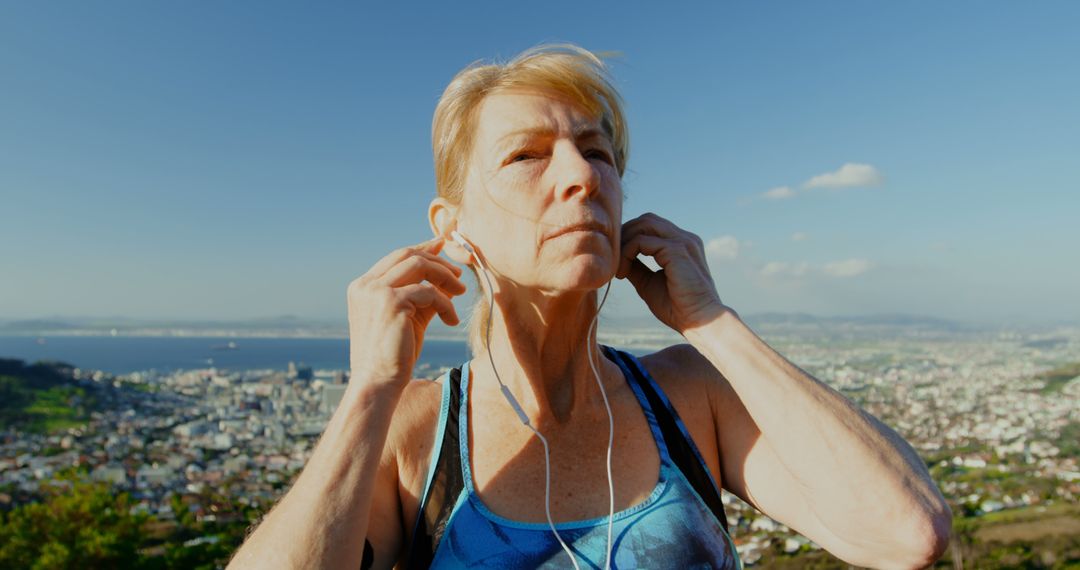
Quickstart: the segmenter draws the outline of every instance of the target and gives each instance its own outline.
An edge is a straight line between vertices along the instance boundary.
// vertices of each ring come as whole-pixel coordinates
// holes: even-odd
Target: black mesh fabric
[[[430,489],[421,510],[422,516],[417,525],[417,529],[409,553],[409,559],[406,567],[410,569],[428,568],[432,560],[455,503],[463,488],[463,478],[459,442],[459,418],[461,398],[461,367],[451,369],[447,379],[450,384],[450,396],[447,419]]]
[[[687,478],[691,485],[720,522],[726,532],[729,531],[723,504],[705,465],[698,458],[691,443],[679,428],[676,421],[679,417],[673,407],[666,406],[657,391],[629,357],[616,350],[626,367],[631,370],[635,380],[642,389],[655,415],[671,459]]]

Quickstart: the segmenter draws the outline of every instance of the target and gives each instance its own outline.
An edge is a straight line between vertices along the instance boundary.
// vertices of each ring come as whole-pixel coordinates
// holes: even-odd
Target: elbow
[[[943,502],[911,516],[904,522],[897,520],[895,524],[890,525],[892,530],[888,542],[882,542],[872,553],[868,552],[845,560],[853,564],[879,569],[900,570],[921,569],[931,567],[945,552],[949,547],[952,533],[952,513],[947,504]]]
[[[908,524],[904,534],[906,538],[901,555],[894,563],[898,568],[925,568],[933,565],[944,553],[949,547],[952,531],[952,513],[948,505],[943,501],[932,510],[923,513]]]

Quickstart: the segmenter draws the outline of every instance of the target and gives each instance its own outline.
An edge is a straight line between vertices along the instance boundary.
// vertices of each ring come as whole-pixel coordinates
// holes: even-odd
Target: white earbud
[[[473,248],[463,236],[456,230],[452,230],[451,235],[452,239],[459,244],[464,248],[471,254],[476,254]]]
[[[452,230],[451,235],[452,239],[470,253],[474,261],[484,272],[486,278],[486,268],[480,260],[479,256],[476,253],[474,248],[462,234],[456,230]],[[490,288],[490,279],[489,281],[489,290]]]
[[[490,348],[491,317],[494,309],[493,289],[489,275],[472,246],[459,231],[451,230],[452,239],[470,253],[473,259],[480,268],[488,285],[491,306],[488,313],[487,333],[488,355],[494,372],[504,397],[518,416],[520,421],[538,437],[543,445],[545,454],[545,509],[550,529],[570,559],[575,569],[581,570],[577,560],[554,526],[550,511],[550,452],[547,440],[530,422],[522,407],[505,384],[501,380],[495,367]],[[609,569],[611,565],[614,500],[613,482],[611,467],[611,458],[613,442],[613,418],[607,396],[590,352],[589,361],[594,373],[608,413],[609,423],[609,440],[607,452],[607,469],[609,492],[608,542],[605,568]],[[589,338],[591,342],[595,333],[594,329],[600,309],[599,307],[591,325]],[[600,305],[601,309],[607,296],[607,289]]]

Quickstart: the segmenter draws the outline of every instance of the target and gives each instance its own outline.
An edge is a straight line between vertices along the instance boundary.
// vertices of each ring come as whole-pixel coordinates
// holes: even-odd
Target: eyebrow
[[[554,133],[554,129],[546,126],[530,127],[519,129],[503,135],[497,141],[498,144],[504,144],[507,139],[524,136],[550,136]],[[573,132],[575,141],[598,137],[611,141],[611,137],[602,129],[590,124],[582,124],[574,127]]]

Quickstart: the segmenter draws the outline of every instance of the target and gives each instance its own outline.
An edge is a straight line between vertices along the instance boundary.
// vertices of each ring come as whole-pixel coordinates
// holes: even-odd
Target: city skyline
[[[610,13],[597,6],[539,13],[521,8],[492,8],[480,18],[447,6],[365,8],[341,5],[306,11],[286,4],[98,7],[67,3],[9,5],[0,21],[0,69],[11,88],[0,90],[7,128],[0,132],[0,197],[9,215],[0,230],[5,276],[0,282],[0,320],[61,316],[239,320],[286,315],[341,322],[345,317],[345,286],[392,249],[430,238],[425,209],[434,195],[429,120],[439,93],[455,72],[476,59],[507,58],[539,42],[569,41],[600,52],[619,52],[609,61],[628,112],[631,140],[624,221],[651,210],[702,237],[720,297],[742,314],[787,313],[834,315],[915,314],[965,322],[1077,321],[1080,266],[1067,262],[1080,239],[1076,182],[1080,177],[1080,112],[1067,95],[1080,91],[1080,77],[1065,72],[1080,43],[1071,29],[1080,8],[1070,3],[888,6],[844,2],[814,6],[792,3],[695,9],[636,7]],[[649,316],[630,284],[616,281],[604,308],[605,316]],[[463,318],[474,298],[471,291],[454,301]]]
[[[348,373],[344,350],[338,366],[314,366],[310,343],[261,343],[276,355],[272,366],[268,351],[247,366],[220,366],[210,345],[172,337],[160,345],[187,345],[184,353],[214,355],[216,360],[179,368],[162,365],[178,355],[162,350],[112,350],[115,361],[152,353],[159,361],[117,374],[85,365],[0,359],[8,384],[66,382],[66,387],[38,388],[33,405],[4,398],[2,407],[26,410],[22,416],[8,412],[7,438],[0,438],[0,507],[48,514],[44,524],[33,525],[25,516],[6,517],[10,529],[32,526],[40,538],[0,552],[3,560],[47,550],[46,543],[76,544],[69,550],[79,556],[84,534],[68,539],[62,532],[65,520],[130,512],[150,514],[152,529],[127,538],[140,545],[139,555],[168,567],[191,567],[191,558],[226,561],[250,527],[284,493],[311,456],[331,414],[347,392]],[[797,325],[774,328],[775,346],[800,367],[897,432],[921,458],[950,506],[954,522],[951,546],[934,567],[988,567],[1005,562],[1010,567],[1043,567],[1046,560],[1075,561],[1080,485],[1077,457],[1080,328],[1048,339],[1014,330],[993,334],[906,334],[898,328],[883,334],[874,327],[852,329],[833,338]],[[724,492],[721,499],[737,553],[746,567],[811,566],[846,568],[850,566],[790,526]],[[130,497],[118,507],[96,502],[93,509],[73,509],[67,495],[86,492],[64,485],[66,509],[41,509],[74,466],[113,497]],[[435,380],[462,363],[458,348],[418,360],[414,377]],[[184,551],[188,557],[170,565],[167,550]],[[99,557],[116,556],[115,549],[93,549]],[[252,342],[239,341],[241,353],[258,348]],[[89,526],[106,533],[115,523]],[[79,339],[88,349],[105,344]],[[201,344],[206,352],[191,352],[192,344]],[[64,400],[64,389],[80,397]]]

